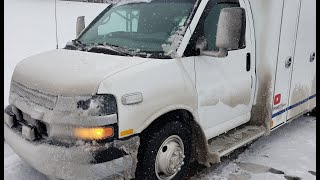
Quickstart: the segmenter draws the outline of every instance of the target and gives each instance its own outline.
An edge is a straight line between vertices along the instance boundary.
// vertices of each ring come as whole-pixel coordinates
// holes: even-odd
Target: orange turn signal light
[[[75,137],[86,140],[101,140],[110,137],[112,137],[114,133],[112,127],[101,127],[97,128],[75,128],[73,133]]]

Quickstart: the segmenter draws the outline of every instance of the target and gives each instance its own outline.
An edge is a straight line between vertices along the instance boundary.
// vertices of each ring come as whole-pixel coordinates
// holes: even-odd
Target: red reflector
[[[281,100],[281,94],[277,94],[274,98],[274,105],[279,104]]]

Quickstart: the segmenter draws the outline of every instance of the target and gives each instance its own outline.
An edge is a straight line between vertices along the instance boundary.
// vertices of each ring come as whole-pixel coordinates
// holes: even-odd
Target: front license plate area
[[[22,136],[27,139],[31,141],[34,141],[36,138],[36,132],[35,130],[36,128],[30,125],[23,125],[22,128]]]

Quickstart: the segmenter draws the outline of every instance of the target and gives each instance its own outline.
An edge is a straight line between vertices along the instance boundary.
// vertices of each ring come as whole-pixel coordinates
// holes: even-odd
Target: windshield
[[[111,5],[98,16],[80,36],[77,40],[83,44],[104,44],[112,46],[125,48],[130,51],[143,52],[164,52],[163,45],[170,43],[168,40],[174,33],[184,26],[194,6],[195,1],[191,0],[152,0],[154,1],[116,5]]]

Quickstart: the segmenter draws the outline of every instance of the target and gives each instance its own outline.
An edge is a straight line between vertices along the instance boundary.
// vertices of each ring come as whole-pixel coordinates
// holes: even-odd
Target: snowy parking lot
[[[299,180],[297,179],[309,180],[316,179],[316,118],[311,116],[304,116],[289,123],[275,130],[268,136],[259,139],[247,147],[235,152],[228,157],[223,158],[222,162],[209,168],[204,168],[200,167],[193,171],[191,179],[232,180],[246,180],[250,179],[257,180]],[[4,0],[4,66],[4,106],[8,105],[8,98],[11,76],[15,66],[17,63],[27,57],[37,53],[54,49],[56,45],[54,10],[54,0]],[[104,4],[84,3],[75,2],[57,1],[57,13],[58,27],[59,47],[63,47],[68,41],[75,38],[75,26],[76,18],[81,15],[86,15],[86,25],[108,5]],[[35,170],[18,157],[8,145],[4,142],[4,179],[10,180],[27,179],[38,180],[47,178]]]
[[[298,179],[309,180],[316,179],[315,173],[316,171],[316,118],[311,116],[304,116],[289,123],[273,131],[270,135],[259,139],[243,150],[240,154],[236,154],[234,159],[223,158],[222,163],[210,168],[207,168],[195,176],[195,179],[227,180],[244,180],[248,179],[257,180],[282,180],[286,179],[291,180],[300,180]]]
[[[242,150],[238,153],[237,151],[228,157],[222,159],[222,162],[209,168],[200,167],[195,171],[194,169],[190,170],[196,172],[192,174],[190,180],[250,180],[248,179],[257,180],[311,180],[316,179],[315,175],[316,171],[316,118],[311,116],[305,116],[289,123],[273,131],[269,136],[263,137]],[[4,147],[4,179],[11,180],[26,179],[39,180],[46,179],[46,177],[21,160],[5,142]]]

